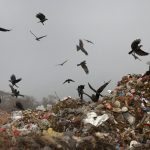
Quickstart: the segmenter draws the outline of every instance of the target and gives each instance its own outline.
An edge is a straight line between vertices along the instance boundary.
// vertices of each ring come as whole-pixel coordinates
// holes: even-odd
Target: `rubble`
[[[150,149],[150,75],[145,75],[145,76],[133,74],[130,74],[123,77],[118,83],[114,90],[109,90],[109,95],[105,96],[97,102],[86,102],[88,101],[74,99],[69,96],[59,101],[55,104],[46,106],[48,107],[40,106],[33,110],[29,109],[21,111],[14,111],[10,114],[0,110],[0,149],[11,149],[13,150],[22,148],[23,149],[40,149],[44,150],[59,149],[63,149],[80,150],[85,149],[89,150],[94,149],[118,150],[122,149],[133,150],[140,150],[138,149],[146,150]]]

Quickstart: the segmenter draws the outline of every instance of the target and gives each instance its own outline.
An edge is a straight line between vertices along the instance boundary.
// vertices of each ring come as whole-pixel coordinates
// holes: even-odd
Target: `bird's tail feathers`
[[[127,54],[132,54],[133,50],[132,50]]]

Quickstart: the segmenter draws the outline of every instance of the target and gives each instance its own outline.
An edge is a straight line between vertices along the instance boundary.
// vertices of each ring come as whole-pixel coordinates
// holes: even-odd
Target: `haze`
[[[76,89],[79,84],[85,84],[85,91],[91,93],[87,84],[89,81],[93,87],[97,88],[104,83],[104,81],[112,80],[112,81],[105,90],[114,88],[118,80],[120,80],[123,75],[130,73],[143,74],[148,68],[146,62],[150,60],[150,56],[140,57],[141,61],[136,60],[129,54],[131,42],[139,37],[143,46],[143,50],[150,52],[150,0],[125,0],[127,1],[119,0],[37,0],[0,0],[0,27],[11,29],[13,30],[6,33],[0,32],[0,53],[1,51],[0,60],[1,77],[0,80],[0,90],[11,92],[8,81],[11,74],[15,74],[18,77],[22,77],[23,80],[18,84],[20,92],[26,95],[33,96],[38,99],[40,99],[49,95],[54,95],[55,91],[61,98],[69,95],[73,97],[78,97]],[[77,52],[76,49],[79,39],[87,39],[93,41],[94,45],[84,42],[86,51],[90,54],[86,57],[81,51]],[[85,73],[77,64],[84,60],[86,60],[89,69],[89,73],[87,76]],[[35,16],[39,12],[43,13],[48,19],[43,26]],[[38,36],[48,35],[39,42],[30,34],[30,29]],[[68,77],[76,81],[75,83],[66,84],[62,84]],[[70,60],[62,67],[56,65],[67,59]]]

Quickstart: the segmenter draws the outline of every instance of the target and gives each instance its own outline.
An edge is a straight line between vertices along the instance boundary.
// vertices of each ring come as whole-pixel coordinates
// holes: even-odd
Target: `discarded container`
[[[22,111],[13,111],[11,114],[11,119],[15,121],[16,120],[24,118],[23,117]]]
[[[109,119],[109,116],[106,114],[100,115],[102,116],[96,116],[98,115],[94,112],[91,112],[87,114],[87,118],[85,120],[84,118],[84,122],[85,124],[89,123],[95,126],[99,126],[100,125],[104,122]]]

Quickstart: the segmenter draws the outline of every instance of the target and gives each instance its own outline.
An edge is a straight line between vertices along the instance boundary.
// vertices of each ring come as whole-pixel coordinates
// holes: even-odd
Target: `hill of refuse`
[[[88,150],[95,149],[117,150],[122,149],[138,149],[146,150],[150,149],[150,75],[145,75],[145,76],[133,74],[129,74],[123,77],[117,84],[116,88],[110,92],[110,94],[104,97],[96,103],[92,102],[83,101],[67,97],[59,101],[55,104],[51,105],[47,105],[47,107],[39,106],[35,109],[27,109],[23,111],[15,111],[8,113],[0,110],[0,149],[9,149],[13,150],[20,149],[37,149],[49,150],[54,149],[67,150],[80,150],[84,149]]]

